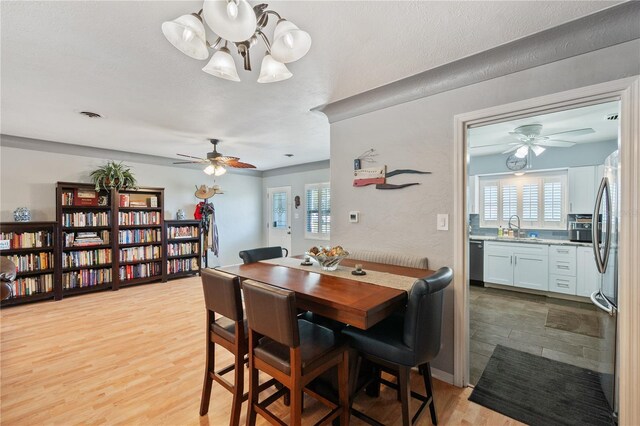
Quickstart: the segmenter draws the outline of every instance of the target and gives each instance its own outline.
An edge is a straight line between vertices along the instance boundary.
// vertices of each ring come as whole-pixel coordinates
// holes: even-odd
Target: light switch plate
[[[448,220],[448,214],[437,214],[437,230],[446,231],[450,230],[449,229]]]
[[[359,211],[351,211],[349,214],[349,222],[354,223],[358,223],[359,221]]]

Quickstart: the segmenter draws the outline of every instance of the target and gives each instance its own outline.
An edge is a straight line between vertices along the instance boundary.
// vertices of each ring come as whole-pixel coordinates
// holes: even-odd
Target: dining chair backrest
[[[296,301],[294,292],[246,279],[243,283],[243,291],[245,300],[248,328],[281,344],[291,348],[296,348],[300,344],[297,318]]]
[[[453,277],[453,270],[448,267],[443,267],[430,276],[417,280],[413,285],[410,291],[405,316],[403,339],[405,344],[414,351],[416,358],[416,365],[423,364],[432,360],[438,354],[441,344],[441,337],[444,289],[449,285]]]
[[[288,250],[279,246],[273,246],[240,251],[239,256],[243,261],[244,264],[252,263],[264,260],[288,256]]]
[[[243,313],[240,284],[238,277],[213,269],[202,269],[201,274],[205,303],[207,309],[234,321],[242,321],[243,317]]]

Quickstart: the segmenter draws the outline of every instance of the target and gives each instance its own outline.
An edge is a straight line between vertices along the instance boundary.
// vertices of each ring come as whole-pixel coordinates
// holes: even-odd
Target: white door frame
[[[279,243],[276,245],[280,245],[286,248],[291,254],[292,246],[292,225],[291,218],[292,214],[291,209],[292,204],[291,195],[291,186],[283,186],[277,187],[267,188],[267,245],[273,245],[271,240],[272,220],[272,194],[275,192],[287,192],[287,207],[288,239],[288,246],[283,245]]]
[[[453,214],[454,248],[454,337],[455,344],[454,369],[454,385],[462,387],[469,383],[469,340],[468,249],[467,245],[468,237],[466,195],[468,154],[467,149],[466,128],[471,125],[487,124],[615,100],[621,101],[620,131],[621,185],[621,228],[626,230],[620,234],[619,247],[619,300],[618,329],[620,387],[619,391],[620,424],[640,424],[640,389],[637,385],[640,381],[640,285],[640,245],[639,241],[640,229],[640,78],[637,76],[609,82],[454,116],[454,210]]]

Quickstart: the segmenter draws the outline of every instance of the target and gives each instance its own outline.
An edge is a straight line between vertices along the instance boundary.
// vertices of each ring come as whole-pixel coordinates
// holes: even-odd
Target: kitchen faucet
[[[520,238],[521,228],[521,224],[519,216],[514,214],[509,218],[508,227],[511,231],[512,227],[512,223],[511,222],[514,216],[517,220],[517,225],[515,225],[517,228],[517,232],[515,235],[516,238]]]

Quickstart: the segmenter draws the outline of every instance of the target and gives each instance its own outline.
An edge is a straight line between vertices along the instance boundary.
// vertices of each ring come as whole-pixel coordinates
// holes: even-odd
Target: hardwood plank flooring
[[[0,424],[5,425],[73,425],[80,424],[103,425],[228,425],[231,394],[214,382],[209,415],[201,418],[198,413],[204,366],[205,314],[200,279],[195,277],[172,281],[66,298],[58,302],[48,302],[5,308],[0,311]],[[468,401],[471,389],[459,389],[435,379],[435,396],[437,409],[442,425],[514,425],[518,422]],[[362,395],[356,400],[356,406],[389,425],[401,424],[399,404],[393,391],[383,387],[380,398],[375,399]],[[322,405],[308,398],[305,402],[304,424],[316,422],[326,411]],[[219,348],[216,361],[219,368],[232,362],[231,355]],[[284,421],[288,421],[288,409],[278,401],[273,407]],[[413,387],[422,390],[419,377],[413,374]],[[430,425],[429,414],[422,416],[420,424]],[[244,403],[241,420],[244,425],[246,408]],[[362,425],[360,421],[352,417],[352,425]],[[260,417],[258,424],[267,424]]]

